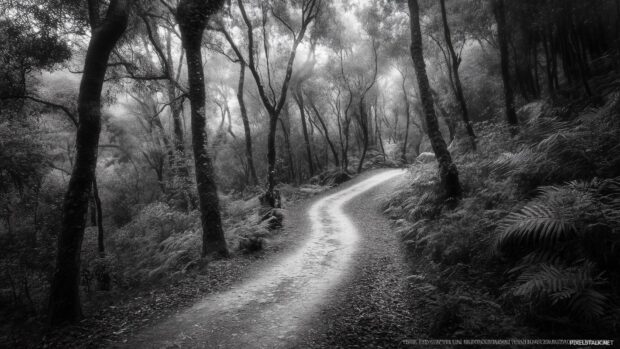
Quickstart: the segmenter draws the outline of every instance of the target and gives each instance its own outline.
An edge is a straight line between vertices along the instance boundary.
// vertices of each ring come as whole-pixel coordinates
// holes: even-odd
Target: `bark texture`
[[[92,36],[87,51],[78,99],[79,125],[76,136],[76,156],[67,191],[64,198],[61,230],[58,236],[58,245],[56,263],[50,291],[49,314],[50,322],[55,325],[79,320],[82,315],[79,292],[80,256],[82,241],[87,219],[88,203],[95,173],[101,124],[101,93],[106,72],[109,55],[127,27],[130,0],[111,0],[106,17],[102,23],[93,22]]]
[[[222,225],[219,201],[216,184],[214,180],[214,168],[207,147],[206,120],[206,96],[201,48],[203,34],[209,17],[221,8],[225,4],[223,0],[210,1],[190,0],[182,0],[177,9],[177,20],[180,26],[183,46],[186,52],[188,74],[191,115],[192,142],[194,154],[196,178],[203,233],[202,256],[215,255],[226,257],[228,253]]]
[[[438,162],[440,179],[446,195],[450,198],[457,198],[461,196],[462,191],[459,180],[457,169],[452,160],[446,144],[440,132],[437,118],[434,107],[432,94],[426,70],[423,53],[422,39],[419,18],[419,6],[417,0],[408,0],[410,14],[411,40],[411,54],[416,72],[418,84],[427,126],[427,132]]]

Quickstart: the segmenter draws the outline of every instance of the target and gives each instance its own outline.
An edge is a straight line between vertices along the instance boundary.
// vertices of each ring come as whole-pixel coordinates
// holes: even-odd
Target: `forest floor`
[[[85,319],[83,323],[48,334],[42,342],[42,347],[205,347],[242,347],[246,348],[299,347],[401,347],[403,339],[414,337],[419,317],[413,317],[413,306],[406,296],[408,289],[405,260],[397,234],[393,233],[391,222],[381,211],[381,207],[394,191],[410,179],[405,170],[371,170],[349,181],[308,199],[291,202],[286,208],[285,227],[267,243],[265,250],[247,255],[235,254],[231,259],[211,262],[195,271],[187,278],[155,288],[147,294],[141,291],[126,295]]]
[[[405,296],[405,269],[397,238],[391,231],[389,222],[380,211],[381,204],[406,177],[404,170],[381,170],[368,172],[339,187],[289,208],[285,228],[289,236],[297,236],[303,243],[283,258],[270,258],[271,262],[256,268],[241,281],[225,291],[210,294],[189,308],[183,309],[152,327],[127,335],[112,346],[130,348],[175,347],[270,348],[362,346],[377,345],[383,347],[397,347],[410,333],[412,317]]]

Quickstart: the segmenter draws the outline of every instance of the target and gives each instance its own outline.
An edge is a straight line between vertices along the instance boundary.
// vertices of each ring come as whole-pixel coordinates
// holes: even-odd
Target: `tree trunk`
[[[470,120],[467,106],[463,91],[459,73],[460,59],[456,53],[451,40],[451,35],[448,23],[445,4],[445,0],[440,0],[441,9],[444,33],[446,44],[450,53],[451,61],[451,67],[453,72],[456,96],[461,110],[461,114],[468,134],[470,138],[473,150],[476,150],[476,138],[471,121]]]
[[[408,163],[406,155],[410,124],[410,105],[407,94],[406,87],[405,82],[406,84],[406,76],[403,72],[402,77],[402,82],[401,86],[404,97],[406,120],[405,134],[403,144],[401,158],[404,165]]]
[[[504,0],[494,0],[493,7],[498,29],[498,40],[500,48],[501,64],[502,78],[504,87],[505,109],[506,117],[509,125],[514,126],[518,126],[518,121],[515,110],[514,95],[510,79],[510,69],[508,45],[508,36],[506,24]]]
[[[423,54],[422,39],[419,18],[419,9],[417,0],[408,0],[410,15],[411,39],[411,53],[415,69],[419,87],[419,91],[424,111],[427,127],[428,134],[439,165],[439,172],[442,185],[448,198],[457,198],[461,196],[462,191],[459,181],[457,168],[452,161],[450,153],[448,152],[446,144],[441,134],[433,103],[433,99],[427,75]]]
[[[177,209],[183,208],[179,203],[185,202],[184,207],[189,210],[194,209],[196,200],[195,196],[192,189],[193,184],[190,178],[190,169],[186,157],[184,136],[183,113],[183,99],[178,94],[178,85],[177,81],[180,74],[184,52],[182,51],[178,66],[176,76],[174,69],[174,60],[172,56],[173,45],[170,31],[166,37],[166,64],[164,64],[165,73],[168,77],[167,86],[167,91],[173,125],[173,145],[174,149],[171,166],[173,190],[171,194],[181,196],[177,199],[175,198]],[[152,32],[157,36],[157,29]],[[182,197],[184,200],[177,200]]]
[[[344,113],[344,123],[343,127],[344,141],[344,146],[342,150],[342,159],[343,159],[342,163],[343,171],[348,174],[349,172],[349,159],[348,157],[350,145],[350,135],[351,117],[349,112],[353,97],[351,92],[349,90],[349,101]]]
[[[277,124],[278,119],[279,115],[275,113],[269,113],[269,127],[267,143],[268,176],[268,190],[265,194],[265,198],[270,205],[275,208],[277,201],[277,194],[274,192],[276,184],[276,176],[275,178],[276,170],[276,154],[275,143]]]
[[[365,159],[369,144],[369,136],[368,117],[367,113],[364,98],[360,99],[359,109],[360,113],[359,120],[359,125],[361,129],[362,143],[362,152],[357,169],[357,174],[361,173]]]
[[[300,113],[302,128],[306,150],[307,159],[308,163],[309,177],[314,177],[314,167],[313,163],[311,146],[307,128],[305,110],[304,104],[303,93],[300,84],[298,84],[295,91],[294,98],[298,106]]]
[[[240,74],[237,92],[237,99],[239,104],[241,117],[243,122],[245,136],[246,148],[246,159],[248,166],[251,180],[253,185],[258,185],[258,179],[255,168],[253,159],[252,140],[250,124],[244,99],[244,88],[245,72],[246,68],[245,63],[241,62],[240,65]]]
[[[206,96],[201,48],[203,32],[209,16],[216,12],[223,4],[224,0],[216,1],[182,0],[179,5],[177,12],[177,19],[180,26],[183,46],[186,52],[189,87],[189,94],[191,109],[191,125],[196,177],[203,233],[202,252],[203,257],[212,254],[224,257],[229,256],[222,226],[219,201],[216,184],[214,180],[214,170],[212,162],[207,150],[206,117]]]
[[[98,243],[98,252],[100,257],[105,257],[104,233],[102,208],[101,201],[99,194],[96,176],[93,179],[93,196],[95,204],[96,214],[96,222],[98,229],[97,241]]]
[[[82,317],[79,290],[80,262],[80,253],[87,216],[88,202],[94,178],[97,159],[99,137],[101,128],[101,94],[110,53],[123,34],[127,25],[129,12],[129,0],[111,0],[105,20],[99,25],[93,24],[92,34],[87,51],[78,99],[79,125],[76,136],[76,157],[67,191],[64,198],[61,231],[58,237],[58,245],[55,269],[51,284],[49,308],[50,322],[54,325],[76,321]]]
[[[446,124],[448,128],[449,134],[449,142],[452,142],[456,137],[456,123],[451,114],[446,111],[439,102],[439,96],[437,92],[433,89],[431,89],[431,93],[434,99],[434,104],[438,111],[438,116],[442,118]],[[421,126],[417,126],[420,128],[421,130]]]
[[[335,167],[339,167],[340,166],[340,162],[339,158],[338,153],[333,143],[330,138],[328,129],[319,111],[313,101],[311,99],[310,103],[315,115],[318,120],[320,124],[329,147],[332,153]]]
[[[99,196],[99,192],[97,184],[97,180],[96,175],[93,179],[93,196],[95,204],[96,210],[96,218],[98,235],[97,236],[98,246],[98,250],[99,258],[105,258],[104,230],[103,221],[103,217],[101,200]],[[103,263],[100,270],[98,270],[96,274],[98,289],[104,291],[110,291],[110,284],[111,280],[110,275],[105,263]]]
[[[378,116],[377,109],[377,102],[375,101],[374,117],[375,121],[375,134],[381,150],[383,157],[384,163],[387,159],[387,156],[385,150],[381,133],[382,131],[381,126],[381,122]]]
[[[290,133],[289,127],[286,126],[282,118],[279,118],[280,123],[285,142],[285,146],[287,154],[289,166],[289,179],[296,183],[294,184],[300,184],[296,174],[295,165],[290,142]]]
[[[163,145],[167,152],[169,159],[169,165],[172,172],[174,173],[176,171],[174,169],[177,163],[175,151],[169,140],[164,127],[159,116],[155,116],[152,120],[153,124],[159,132]],[[166,182],[164,178],[164,166],[163,162],[161,163],[155,163],[151,165],[155,171],[157,176],[158,181],[161,190],[164,195],[167,193],[167,189]],[[147,155],[144,156],[149,161]]]
[[[552,51],[550,47],[551,45],[552,37],[548,33],[550,25],[547,23],[545,30],[541,32],[542,40],[543,47],[545,56],[545,64],[547,80],[548,95],[553,98],[555,91],[554,80],[551,54],[552,56]]]

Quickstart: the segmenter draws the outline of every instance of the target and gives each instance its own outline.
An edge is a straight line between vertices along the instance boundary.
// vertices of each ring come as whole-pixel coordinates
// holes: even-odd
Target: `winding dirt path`
[[[192,307],[137,335],[124,346],[128,348],[276,348],[295,346],[299,342],[301,333],[307,333],[309,323],[316,320],[318,313],[326,303],[331,294],[354,269],[354,256],[358,247],[359,229],[366,229],[352,221],[344,211],[344,206],[357,196],[404,175],[404,170],[388,170],[379,172],[351,186],[318,199],[309,209],[307,215],[307,240],[297,251],[268,267],[248,281],[221,293],[210,295]]]

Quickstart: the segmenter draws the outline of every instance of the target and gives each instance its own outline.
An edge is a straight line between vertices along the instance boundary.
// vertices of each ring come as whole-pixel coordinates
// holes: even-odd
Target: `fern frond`
[[[535,152],[530,147],[526,147],[516,153],[504,153],[496,160],[492,162],[491,167],[492,167],[491,174],[501,176],[513,175],[515,169],[528,168],[535,166],[541,162],[543,154]]]
[[[595,319],[603,317],[605,315],[610,303],[609,298],[591,287],[583,290],[579,293],[572,297],[568,305],[570,312],[576,317],[588,319]]]
[[[566,289],[561,291],[560,291],[550,294],[550,297],[552,301],[552,305],[554,305],[558,304],[558,303],[569,299],[575,294],[575,290],[571,289]]]
[[[568,239],[574,235],[576,229],[573,222],[561,213],[543,203],[533,203],[524,207],[521,211],[509,214],[499,225],[500,232],[496,244],[497,248],[501,249],[511,246],[536,246],[538,245],[549,246],[560,241]]]
[[[553,305],[567,301],[568,309],[572,316],[590,319],[603,317],[609,307],[610,299],[595,288],[607,283],[602,274],[593,275],[594,265],[585,261],[584,264],[568,268],[563,268],[545,264],[541,264],[523,273],[516,281],[521,284],[512,291],[517,296],[533,299],[549,299]]]
[[[518,262],[516,266],[508,271],[509,274],[513,274],[521,272],[525,269],[529,268],[533,265],[547,264],[552,265],[563,265],[563,260],[559,250],[553,249],[552,250],[546,249],[539,249],[526,255]]]
[[[563,129],[559,131],[551,134],[538,143],[535,147],[536,151],[548,153],[556,153],[561,151],[566,147],[575,146],[578,142],[576,140],[584,138],[588,134],[585,132],[580,132],[573,129]]]

